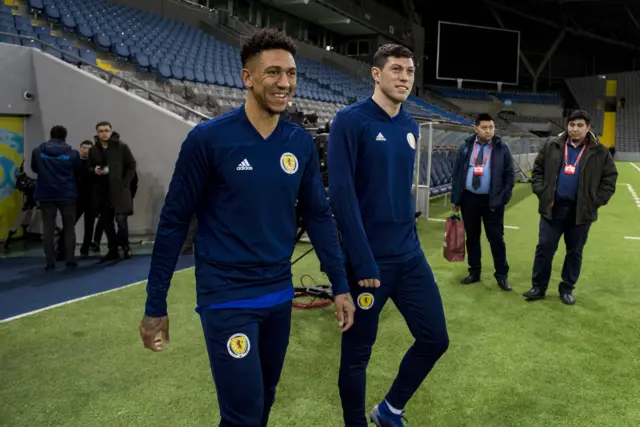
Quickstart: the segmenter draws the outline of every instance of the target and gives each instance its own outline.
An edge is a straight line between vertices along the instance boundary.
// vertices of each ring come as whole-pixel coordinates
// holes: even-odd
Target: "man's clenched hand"
[[[352,326],[354,322],[354,318],[355,308],[353,301],[349,293],[346,293],[335,296],[334,301],[336,309],[336,318],[340,327],[341,332],[345,332]]]
[[[165,345],[170,344],[169,335],[169,318],[166,316],[157,318],[145,316],[141,320],[139,328],[141,337],[144,347],[158,353],[163,350]],[[161,332],[161,337],[157,336]]]

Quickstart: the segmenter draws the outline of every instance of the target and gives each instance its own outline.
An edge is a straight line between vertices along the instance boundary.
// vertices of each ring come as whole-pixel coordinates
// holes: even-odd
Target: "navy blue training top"
[[[419,126],[411,115],[402,109],[393,119],[374,100],[369,98],[349,106],[337,113],[331,125],[328,145],[327,162],[331,205],[341,233],[346,258],[353,268],[357,280],[368,278],[379,278],[378,263],[401,262],[414,254],[420,248],[415,219],[415,209],[412,191],[414,172],[416,142],[419,137]]]
[[[247,118],[243,105],[237,109],[195,127],[188,135],[181,148],[169,189],[161,214],[153,251],[147,288],[146,315],[156,317],[167,315],[166,298],[174,269],[192,217],[196,214],[198,223],[195,241],[195,270],[198,307],[256,307],[274,305],[293,296],[291,266],[297,228],[296,199],[312,243],[336,294],[347,293],[348,287],[335,226],[321,179],[318,155],[311,135],[302,128],[282,118],[271,136],[263,138]]]

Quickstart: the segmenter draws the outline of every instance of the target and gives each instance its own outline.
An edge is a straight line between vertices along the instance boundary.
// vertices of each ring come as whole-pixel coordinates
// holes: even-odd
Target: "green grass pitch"
[[[564,251],[562,241],[555,260],[553,280],[547,300],[527,304],[521,295],[529,286],[538,226],[537,203],[527,184],[517,184],[504,224],[520,228],[505,230],[514,293],[500,291],[492,276],[492,262],[486,239],[483,247],[485,271],[480,284],[465,286],[457,283],[466,273],[465,263],[448,264],[442,257],[443,222],[419,220],[421,242],[439,284],[445,307],[452,345],[407,407],[408,426],[500,427],[505,426],[549,427],[638,426],[640,418],[640,240],[623,239],[627,236],[640,237],[640,211],[625,183],[640,193],[640,172],[628,163],[618,163],[620,174],[616,196],[600,212],[600,219],[592,228],[584,254],[583,271],[575,293],[577,305],[563,306],[556,293]],[[193,270],[176,273],[169,299],[172,344],[165,352],[154,354],[142,348],[137,329],[146,295],[141,284],[0,325],[0,426],[110,426],[215,426],[219,422],[216,398],[198,316],[194,311],[195,296]],[[331,307],[294,312],[291,342],[270,425],[281,427],[341,426],[341,413],[337,387],[340,336]],[[368,372],[368,408],[378,402],[387,392],[403,355],[413,340],[395,307],[390,302],[382,313],[380,331]],[[296,284],[302,274],[311,274],[319,283],[325,282],[313,253],[294,266]],[[448,212],[441,199],[432,201],[432,214],[444,219]]]

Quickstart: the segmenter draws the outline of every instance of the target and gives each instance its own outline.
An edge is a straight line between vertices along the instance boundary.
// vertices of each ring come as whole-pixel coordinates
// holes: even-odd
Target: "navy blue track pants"
[[[201,319],[214,382],[216,387],[221,418],[220,427],[266,427],[275,396],[276,390],[282,370],[289,341],[291,321],[291,303],[287,302],[274,307],[258,309],[235,308],[229,309],[201,309]]]
[[[381,286],[377,288],[364,288],[359,286],[349,271],[349,279],[352,296],[356,305],[354,325],[343,334],[339,380],[339,388],[343,410],[343,416],[346,427],[367,427],[365,411],[366,371],[377,334],[379,315],[388,299],[392,300],[404,318],[415,341],[406,353],[400,365],[398,374],[385,398],[395,409],[403,409],[442,355],[447,351],[449,340],[441,297],[431,269],[422,251],[418,251],[415,256],[405,262],[388,265],[379,265],[381,276]]]

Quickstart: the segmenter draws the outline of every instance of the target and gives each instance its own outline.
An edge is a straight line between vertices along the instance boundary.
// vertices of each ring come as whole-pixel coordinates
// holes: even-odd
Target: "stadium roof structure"
[[[567,33],[575,36],[587,38],[608,44],[640,52],[640,1],[634,0],[484,0],[484,5],[490,9],[497,21],[501,22],[514,15],[538,25],[559,30],[565,29]]]

